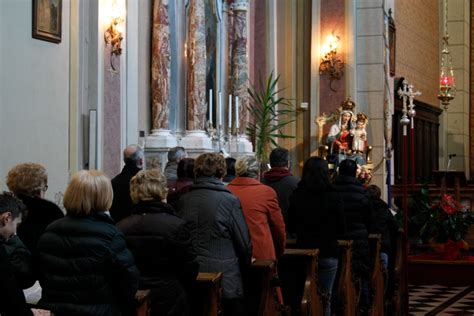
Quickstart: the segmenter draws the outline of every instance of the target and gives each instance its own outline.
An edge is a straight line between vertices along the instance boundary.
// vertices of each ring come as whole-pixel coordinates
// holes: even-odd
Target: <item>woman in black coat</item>
[[[67,211],[67,216],[50,224],[38,242],[38,258],[36,263],[39,271],[39,279],[42,290],[42,297],[38,305],[53,312],[58,316],[107,316],[124,315],[124,310],[134,306],[134,298],[138,287],[139,275],[132,255],[126,246],[124,236],[116,227],[109,215],[105,213],[111,206],[113,193],[110,180],[101,172],[94,170],[84,170],[76,173],[72,178],[64,194],[64,205]]]
[[[31,253],[35,252],[37,243],[40,237],[48,225],[53,221],[64,217],[63,213],[57,205],[49,201],[44,198],[48,185],[48,177],[45,167],[40,164],[34,163],[23,163],[15,166],[8,172],[7,179],[7,185],[10,191],[20,198],[27,208],[27,216],[22,220],[22,224],[18,228],[18,235],[25,245],[27,246]]]
[[[289,231],[297,234],[297,245],[302,248],[318,248],[320,251],[318,273],[319,286],[324,299],[323,303],[324,307],[324,315],[331,316],[331,308],[330,304],[333,286],[337,272],[339,251],[337,240],[343,237],[345,233],[345,219],[343,211],[343,204],[340,196],[331,185],[330,181],[327,161],[317,157],[311,157],[305,162],[301,181],[299,183],[297,188],[290,197],[288,213],[289,217]]]
[[[195,281],[198,271],[198,265],[195,261],[196,256],[191,245],[190,234],[184,221],[174,215],[174,209],[166,203],[167,189],[167,179],[158,169],[140,171],[131,181],[130,186],[132,200],[135,204],[133,208],[133,214],[119,222],[117,226],[124,233],[127,244],[134,256],[141,275],[140,282],[140,288],[151,289],[151,315],[188,315],[190,310],[185,289]]]

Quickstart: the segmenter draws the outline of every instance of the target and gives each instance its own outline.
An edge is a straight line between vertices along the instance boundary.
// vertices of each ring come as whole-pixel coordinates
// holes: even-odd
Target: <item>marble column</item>
[[[189,0],[188,14],[187,47],[187,128],[186,136],[181,140],[181,146],[185,147],[190,156],[207,151],[212,151],[212,144],[211,140],[205,131],[207,109],[206,94],[206,40],[205,17],[205,0]]]
[[[248,74],[248,63],[247,40],[247,18],[248,4],[246,0],[240,0],[232,4],[233,16],[233,32],[232,55],[232,78],[234,96],[239,96],[239,116],[239,130],[236,132],[240,135],[245,133],[249,118],[248,106],[249,104],[249,95],[247,91],[249,83]]]
[[[189,5],[189,16],[187,46],[187,63],[188,67],[187,74],[187,116],[188,130],[205,130],[207,108],[206,99],[206,41],[205,18],[205,4],[204,0],[190,0]]]
[[[152,134],[146,140],[146,151],[163,151],[170,147],[173,147],[177,145],[176,137],[170,133],[169,128],[170,86],[170,69],[171,59],[170,36],[170,26],[168,6],[170,0],[154,0],[153,7],[152,43],[151,66],[151,90]]]
[[[168,12],[168,0],[155,0],[153,6],[152,51],[151,80],[152,102],[152,130],[164,129],[168,129],[169,125],[168,117],[169,113],[170,79],[170,28]]]
[[[226,84],[226,88],[225,101],[227,104],[227,114],[229,110],[232,114],[232,103],[229,103],[228,95],[233,93],[233,76],[232,67],[233,59],[232,61],[233,39],[234,34],[233,31],[233,12],[230,4],[224,3],[223,8],[225,19],[225,27],[227,34],[227,41],[226,45],[227,51],[226,62],[227,66],[226,73],[227,77]],[[233,128],[226,119],[229,131]]]
[[[239,127],[236,131],[237,137],[231,143],[231,152],[233,156],[238,157],[242,155],[252,155],[252,146],[246,134],[246,130],[249,120],[249,113],[248,109],[249,103],[249,95],[247,90],[249,85],[248,69],[247,24],[248,0],[236,0],[231,6],[233,14],[232,21],[232,30],[233,40],[231,44],[232,54],[232,63],[231,67],[232,75],[232,85],[233,95],[239,97],[238,115],[239,123]],[[234,104],[233,118],[234,127],[235,129],[235,106]]]

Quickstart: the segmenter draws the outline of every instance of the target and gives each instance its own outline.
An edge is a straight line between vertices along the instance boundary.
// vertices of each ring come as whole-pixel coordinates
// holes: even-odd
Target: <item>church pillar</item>
[[[187,43],[187,130],[186,135],[182,140],[181,145],[191,154],[204,151],[212,150],[212,143],[205,131],[207,109],[206,96],[206,40],[205,17],[205,4],[204,0],[189,0]]]
[[[225,2],[223,4],[224,20],[224,24],[226,31],[226,49],[227,53],[226,60],[226,69],[225,73],[226,83],[226,90],[225,96],[223,100],[227,105],[227,117],[231,117],[232,107],[232,102],[229,102],[228,94],[229,95],[233,94],[232,75],[233,75],[232,68],[232,64],[233,34],[233,12],[230,5]],[[232,128],[230,120],[225,120],[228,126],[229,135]]]
[[[151,82],[152,98],[152,131],[160,129],[168,129],[169,125],[168,119],[169,111],[170,76],[170,28],[168,12],[168,0],[155,0],[153,8],[152,57]]]
[[[168,150],[166,149],[177,145],[176,137],[170,133],[169,127],[170,95],[170,64],[171,60],[170,41],[170,35],[169,4],[168,0],[155,0],[153,4],[152,48],[151,65],[151,92],[152,132],[146,141],[147,152],[163,152]],[[162,165],[165,162],[161,161]]]
[[[232,63],[232,67],[233,91],[235,96],[238,96],[239,100],[238,116],[239,122],[238,134],[244,134],[246,129],[249,116],[248,112],[249,96],[247,91],[249,83],[248,76],[247,36],[247,20],[248,4],[246,0],[242,0],[232,4],[233,14],[233,28]]]
[[[242,153],[248,154],[252,152],[252,146],[246,135],[246,130],[249,119],[249,113],[248,109],[249,103],[249,95],[247,90],[249,86],[248,69],[248,54],[247,39],[248,39],[247,28],[248,0],[237,0],[232,4],[233,18],[233,30],[232,53],[232,84],[233,94],[239,98],[238,107],[234,102],[234,124],[238,123],[238,129],[236,125],[237,141],[237,146],[236,150],[238,155]]]

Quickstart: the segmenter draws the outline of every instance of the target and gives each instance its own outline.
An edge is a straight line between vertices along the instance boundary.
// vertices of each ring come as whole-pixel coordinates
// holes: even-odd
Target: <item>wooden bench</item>
[[[392,243],[393,248],[390,254],[392,257],[391,262],[393,259],[393,273],[389,277],[385,302],[387,315],[402,315],[403,309],[403,298],[405,294],[404,274],[403,255],[404,250],[403,241],[403,229],[400,228],[396,236],[396,238]]]
[[[222,272],[200,272],[197,277],[196,281],[197,281],[192,291],[191,298],[190,297],[192,315],[203,316],[218,316],[221,312],[222,283]]]
[[[337,284],[337,297],[338,305],[333,307],[333,310],[336,315],[352,316],[356,315],[359,293],[356,290],[353,278],[352,267],[352,248],[353,240],[339,240],[338,243],[340,249],[339,268],[338,274],[339,278],[336,280]]]
[[[318,292],[317,284],[318,272],[318,261],[319,249],[285,249],[284,255],[278,260],[278,274],[282,284],[281,285],[284,303],[291,307],[292,315],[322,315],[323,311],[323,305],[322,300]]]
[[[138,290],[135,296],[136,308],[136,315],[139,316],[146,316],[150,315],[150,290]]]
[[[380,258],[381,246],[381,234],[369,234],[369,247],[370,255],[373,267],[370,280],[369,289],[372,297],[371,302],[370,311],[370,315],[375,316],[384,316],[384,304],[385,282],[385,273],[384,269],[381,264]]]
[[[266,316],[273,316],[280,315],[279,308],[279,303],[276,294],[275,288],[273,285],[273,280],[276,274],[276,262],[272,260],[257,260],[252,263],[246,275],[244,281],[244,290],[247,302],[247,306],[249,315]]]

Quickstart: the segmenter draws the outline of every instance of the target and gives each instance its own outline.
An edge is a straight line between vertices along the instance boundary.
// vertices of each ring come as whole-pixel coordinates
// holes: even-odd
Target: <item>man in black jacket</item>
[[[360,182],[356,179],[357,165],[355,161],[348,159],[344,159],[339,166],[339,174],[333,184],[341,196],[344,204],[344,214],[346,218],[347,232],[345,239],[353,240],[353,262],[352,266],[354,274],[357,278],[361,280],[361,290],[360,307],[366,308],[369,303],[368,282],[370,273],[372,269],[370,262],[368,236],[372,229],[374,220],[372,204],[369,199],[367,191]]]
[[[273,149],[270,155],[270,163],[271,169],[263,175],[262,183],[267,185],[273,188],[277,194],[280,208],[282,212],[286,227],[288,227],[288,216],[289,198],[298,185],[299,179],[291,174],[290,165],[289,150],[279,147],[274,149]]]
[[[13,316],[34,315],[28,307],[27,307],[22,289],[31,286],[34,281],[30,252],[23,244],[16,234],[17,226],[21,221],[22,215],[25,210],[24,204],[19,200],[9,194],[0,194],[0,294],[0,315]]]
[[[132,214],[132,206],[133,204],[130,195],[130,179],[134,176],[143,168],[144,156],[143,149],[137,145],[133,144],[126,147],[123,153],[123,158],[125,165],[119,175],[112,179],[112,184],[114,196],[112,205],[110,209],[110,216],[117,222],[126,217]]]

